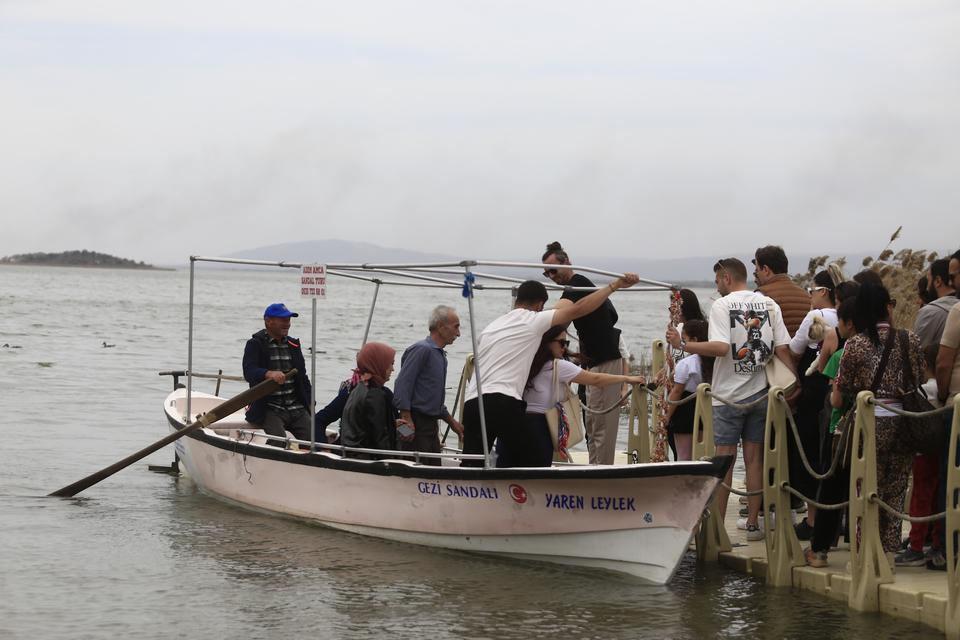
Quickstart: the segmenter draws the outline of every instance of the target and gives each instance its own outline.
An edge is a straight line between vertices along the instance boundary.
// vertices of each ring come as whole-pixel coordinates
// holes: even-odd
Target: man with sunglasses
[[[620,347],[620,331],[616,326],[618,315],[612,303],[608,300],[593,312],[574,320],[578,340],[582,367],[590,372],[619,375],[629,375],[628,362],[622,357]],[[616,452],[616,444],[619,428],[619,411],[615,410],[598,413],[615,405],[621,396],[621,387],[610,385],[606,386],[586,386],[586,405],[593,411],[587,414],[585,427],[590,464],[613,464]],[[592,281],[565,265],[570,265],[570,258],[557,241],[548,245],[541,259],[545,264],[558,266],[545,269],[543,274],[557,284],[567,287],[596,287]],[[561,309],[569,306],[590,294],[590,290],[574,290],[566,289],[555,307]]]

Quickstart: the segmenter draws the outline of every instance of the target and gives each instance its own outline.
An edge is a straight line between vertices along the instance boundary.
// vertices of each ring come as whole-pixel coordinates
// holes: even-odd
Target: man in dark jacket
[[[243,358],[243,369],[244,377],[252,387],[266,379],[272,380],[282,385],[276,392],[251,404],[246,414],[247,421],[261,428],[269,435],[285,437],[285,431],[289,431],[299,440],[310,440],[311,430],[311,420],[308,408],[310,404],[311,392],[310,382],[305,370],[305,363],[299,341],[288,336],[292,317],[299,317],[281,303],[273,303],[264,310],[264,328],[253,335],[246,343]],[[293,368],[297,368],[297,374],[288,381],[283,374]],[[270,440],[270,445],[285,446],[281,440]]]

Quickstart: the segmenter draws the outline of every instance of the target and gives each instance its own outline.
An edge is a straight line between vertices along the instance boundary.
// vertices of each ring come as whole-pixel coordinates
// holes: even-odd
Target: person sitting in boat
[[[518,286],[513,310],[494,320],[483,330],[479,338],[476,359],[478,375],[474,376],[465,395],[464,418],[464,454],[486,454],[497,438],[501,439],[507,447],[515,451],[523,449],[524,443],[522,439],[525,405],[522,398],[533,359],[541,343],[542,336],[551,326],[564,325],[597,309],[617,289],[630,287],[640,281],[636,274],[628,273],[566,307],[548,310],[543,309],[548,297],[545,285],[531,279]],[[484,451],[481,429],[477,383],[478,376],[483,390],[484,414],[488,450]],[[464,460],[462,466],[483,466],[480,460]],[[516,444],[511,441],[515,438],[522,438]]]
[[[340,444],[349,447],[392,450],[397,449],[397,426],[407,423],[399,419],[393,404],[393,394],[385,385],[394,370],[395,350],[387,345],[379,342],[369,342],[362,347],[356,357],[358,382],[349,395],[340,420]],[[377,457],[372,454],[346,452],[347,456],[371,459]]]
[[[455,309],[445,305],[439,305],[432,310],[428,323],[429,336],[409,346],[401,357],[401,368],[394,387],[394,406],[399,410],[401,418],[414,430],[412,436],[399,438],[400,450],[441,453],[438,420],[442,419],[459,435],[463,435],[463,427],[450,413],[444,404],[445,388],[447,373],[447,356],[443,348],[453,343],[460,334],[460,321]],[[423,464],[440,465],[440,458],[423,458]]]
[[[601,373],[587,370],[565,359],[569,342],[564,326],[553,326],[543,335],[529,372],[523,400],[526,404],[526,415],[517,438],[497,442],[497,467],[551,467],[556,444],[550,432],[545,414],[547,410],[566,400],[570,382],[575,382],[584,385],[603,386],[619,384],[645,384],[644,376],[637,376]],[[555,397],[553,374],[556,365],[561,397]]]
[[[265,380],[273,380],[282,386],[276,392],[251,404],[246,414],[246,420],[270,435],[284,438],[288,430],[299,440],[309,440],[311,424],[309,412],[311,389],[299,340],[288,336],[292,317],[299,317],[282,303],[273,303],[264,310],[264,322],[265,328],[253,334],[246,344],[242,362],[244,377],[251,387]],[[298,373],[292,379],[286,380],[284,372],[296,367]],[[270,439],[269,443],[276,446],[286,446],[282,440]]]

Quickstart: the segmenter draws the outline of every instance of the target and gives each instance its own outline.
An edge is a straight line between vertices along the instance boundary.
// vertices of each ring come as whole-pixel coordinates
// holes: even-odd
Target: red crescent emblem
[[[516,484],[511,484],[508,488],[511,497],[516,503],[521,504],[525,503],[527,500],[527,493],[525,489],[521,486]]]

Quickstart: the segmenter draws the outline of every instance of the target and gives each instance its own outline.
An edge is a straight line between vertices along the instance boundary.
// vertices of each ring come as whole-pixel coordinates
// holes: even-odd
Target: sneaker
[[[749,507],[745,506],[739,510],[739,515],[742,517],[747,517],[749,512]],[[761,508],[759,512],[759,516],[763,518],[764,512],[765,511]]]
[[[916,567],[926,565],[927,559],[922,551],[916,551],[909,547],[905,550],[897,554],[894,561],[896,566],[907,567]]]
[[[748,524],[746,527],[746,537],[747,541],[759,541],[764,539],[764,532],[758,525]],[[945,561],[944,564],[945,567]]]
[[[932,548],[926,562],[926,568],[930,570],[942,571],[946,571],[946,558],[943,549]]]
[[[811,539],[813,532],[813,527],[809,525],[806,519],[804,519],[794,526],[794,527],[797,538],[802,541],[807,541]]]
[[[808,566],[816,568],[822,568],[828,566],[828,556],[826,552],[816,552],[810,546],[804,550],[804,555],[806,563]]]

